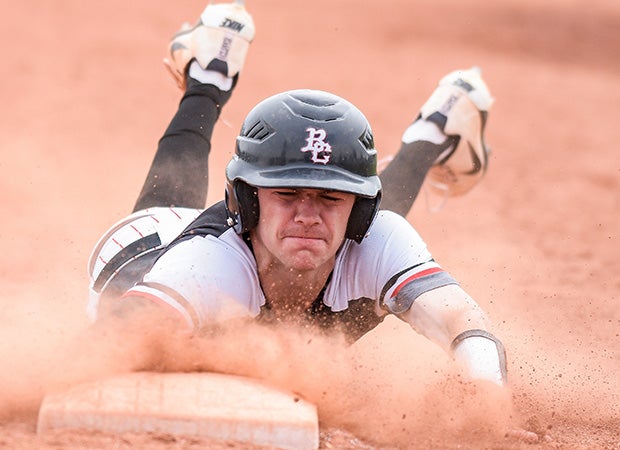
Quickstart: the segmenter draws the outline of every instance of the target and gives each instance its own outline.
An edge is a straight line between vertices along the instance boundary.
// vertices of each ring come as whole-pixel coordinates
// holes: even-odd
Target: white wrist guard
[[[505,385],[507,381],[507,374],[505,350],[501,341],[489,332],[478,329],[472,329],[464,332],[458,335],[453,341],[451,345],[451,350],[455,360],[460,363],[464,364],[471,377],[475,379],[482,379],[491,381],[501,386]]]

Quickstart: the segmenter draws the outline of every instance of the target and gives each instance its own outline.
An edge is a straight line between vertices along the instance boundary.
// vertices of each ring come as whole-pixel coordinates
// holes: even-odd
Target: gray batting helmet
[[[333,94],[315,90],[294,90],[275,95],[264,100],[254,107],[246,117],[237,140],[235,154],[226,168],[227,185],[226,190],[226,204],[229,216],[229,223],[240,233],[250,230],[258,223],[259,212],[256,188],[306,188],[327,189],[355,194],[356,200],[349,219],[346,237],[359,242],[363,239],[377,211],[381,194],[381,184],[376,171],[377,154],[370,125],[364,115],[351,103]]]

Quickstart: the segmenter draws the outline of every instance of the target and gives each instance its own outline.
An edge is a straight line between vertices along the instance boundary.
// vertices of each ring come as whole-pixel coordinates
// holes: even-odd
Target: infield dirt
[[[223,168],[234,148],[234,139],[247,110],[261,99],[283,90],[306,87],[333,91],[358,105],[371,122],[381,158],[396,152],[403,131],[443,75],[457,68],[480,66],[496,101],[491,112],[486,137],[492,151],[489,172],[481,184],[467,196],[450,200],[436,212],[437,199],[423,192],[409,216],[435,256],[488,311],[507,349],[515,409],[510,413],[446,375],[452,370],[442,352],[394,319],[388,321],[349,350],[323,339],[267,333],[251,345],[230,339],[214,353],[234,371],[267,378],[300,391],[318,403],[322,421],[321,448],[356,449],[381,448],[620,448],[620,307],[620,164],[619,89],[620,3],[613,0],[483,1],[428,0],[283,2],[274,0],[247,0],[258,30],[233,99],[225,108],[214,136],[208,204],[223,198]],[[181,96],[161,62],[169,36],[185,21],[193,21],[205,6],[202,2],[146,0],[100,2],[24,0],[4,7],[0,32],[4,50],[0,117],[3,157],[0,163],[2,202],[0,273],[1,298],[0,357],[0,447],[17,449],[248,448],[236,444],[160,435],[107,435],[64,431],[37,437],[35,430],[37,406],[67,362],[59,356],[85,327],[86,263],[92,246],[109,225],[130,212],[160,137]],[[504,429],[519,425],[537,433],[538,442],[528,443],[504,437]],[[107,371],[123,371],[123,367],[110,360]],[[216,358],[205,349],[205,360]]]

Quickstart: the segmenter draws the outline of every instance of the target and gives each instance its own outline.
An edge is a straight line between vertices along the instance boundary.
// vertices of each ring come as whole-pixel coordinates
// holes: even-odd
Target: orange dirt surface
[[[258,29],[243,74],[215,132],[211,164],[209,203],[223,198],[223,167],[232,154],[234,139],[247,110],[264,97],[283,90],[306,87],[330,90],[356,103],[370,119],[381,158],[396,152],[403,131],[443,75],[457,68],[480,67],[496,100],[490,115],[486,138],[492,149],[489,172],[481,184],[466,197],[451,199],[436,212],[437,199],[423,192],[409,216],[435,256],[486,309],[507,349],[514,410],[510,415],[486,396],[446,376],[448,362],[442,352],[396,320],[389,320],[346,351],[324,341],[275,340],[262,360],[259,347],[219,346],[217,351],[244,354],[253,363],[237,371],[269,378],[302,392],[318,404],[321,417],[321,448],[354,449],[387,448],[620,448],[620,257],[620,132],[618,108],[620,101],[620,3],[613,0],[501,0],[493,2],[478,0],[309,1],[247,0]],[[91,248],[104,230],[131,210],[158,141],[181,96],[161,63],[168,38],[185,21],[194,21],[205,6],[202,2],[145,0],[94,2],[75,0],[26,0],[3,7],[1,34],[3,44],[0,185],[2,196],[0,297],[0,448],[33,449],[248,448],[237,444],[155,434],[109,435],[67,431],[38,436],[35,432],[38,403],[68,361],[58,357],[87,324],[84,312],[87,296],[86,264]],[[504,429],[523,428],[535,433],[532,442],[506,437]]]

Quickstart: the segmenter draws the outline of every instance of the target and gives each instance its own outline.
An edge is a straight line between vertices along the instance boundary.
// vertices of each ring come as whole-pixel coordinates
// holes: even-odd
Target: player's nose
[[[311,195],[301,195],[295,203],[295,221],[307,225],[311,225],[316,223],[320,223],[321,219],[320,210],[320,205],[317,198]]]

